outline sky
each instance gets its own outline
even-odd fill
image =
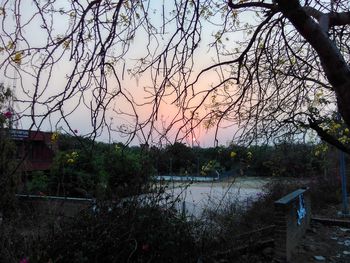
[[[64,122],[60,121],[58,113],[54,113],[40,124],[40,130],[53,131],[61,128],[61,132],[72,134],[72,130],[77,130],[79,135],[85,136],[92,130],[89,111],[84,106],[84,102],[78,94],[62,107],[65,113],[73,111],[67,118],[71,131]],[[27,54],[20,66],[12,62],[12,66],[6,67],[0,64],[1,82],[8,86],[16,86],[15,93],[18,100],[25,98],[25,92],[29,92],[29,100],[33,95],[34,80],[32,65],[39,66],[42,59],[39,54]],[[38,100],[44,104],[36,107],[36,114],[45,113],[47,109],[45,103],[52,95],[62,92],[67,82],[66,76],[75,65],[69,61],[68,52],[63,53],[61,61],[54,66],[51,71],[43,70],[43,80],[47,79],[50,73],[49,89],[42,90],[42,95]],[[35,7],[31,1],[23,1],[20,6],[21,20],[25,26],[22,33],[31,46],[40,46],[48,40],[42,26],[43,21],[37,18],[30,18]],[[144,91],[144,87],[153,85],[150,72],[146,71],[143,75],[136,79],[126,73],[120,83],[130,93],[137,104],[142,104],[148,96]],[[129,111],[130,107],[125,99],[116,99],[106,111],[106,118],[111,126],[115,129],[123,125],[132,127],[135,119],[118,113],[120,108],[124,111]],[[215,58],[214,54],[208,51],[209,38],[216,32],[214,27],[204,22],[204,32],[195,60],[196,66],[193,70],[198,72],[202,68],[211,64]],[[132,69],[136,62],[135,58],[140,57],[145,49],[145,32],[141,30],[139,34],[135,36],[126,59],[125,66],[121,63],[117,64],[117,68]],[[202,125],[194,131],[194,137],[184,139],[190,145],[198,145],[204,147],[209,147],[215,144],[214,135],[215,129],[206,130]],[[155,126],[160,131],[164,124],[169,124],[179,108],[171,104],[171,95],[160,108],[158,121]],[[220,129],[218,134],[219,144],[224,145],[229,143],[236,128],[225,123],[228,128]],[[54,16],[53,35],[64,35],[64,31],[69,24],[69,20]],[[150,9],[154,14],[153,18],[156,24],[162,24],[162,6],[159,1],[153,1]],[[110,139],[108,131],[104,128],[97,140],[106,141],[125,141],[124,137],[115,132]],[[211,85],[217,77],[217,73],[211,72],[199,80],[198,87]],[[151,105],[137,107],[140,119],[144,120],[151,112]],[[18,101],[15,106],[15,111],[30,114],[29,110],[25,110],[28,103]],[[20,119],[19,128],[27,129],[32,123],[31,117]],[[7,32],[12,32],[14,27],[13,20],[6,18],[5,28]],[[164,9],[166,13],[173,9],[173,1],[165,1]],[[141,133],[131,144],[144,143]],[[7,39],[3,31],[1,47],[8,45]],[[171,142],[177,131],[175,124],[175,129],[168,134]],[[87,92],[84,96],[86,104],[91,98],[91,92]],[[4,52],[0,56],[0,63],[4,62],[8,58]],[[64,1],[58,1],[57,9],[65,6]],[[109,79],[109,87],[115,86],[115,80]],[[176,27],[167,26],[166,30],[170,32]],[[25,44],[20,44],[15,48],[20,49],[25,47]],[[16,67],[21,70],[21,74],[16,74]],[[46,83],[43,81],[38,87],[43,87]],[[233,38],[237,38],[237,33],[232,33]],[[36,118],[38,125],[42,118]],[[11,10],[6,10],[9,15]],[[17,80],[13,81],[13,77]]]

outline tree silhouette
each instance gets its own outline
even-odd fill
[[[69,117],[76,110],[82,107],[89,110],[92,129],[91,136],[96,137],[106,128],[110,133],[116,130],[127,135],[129,143],[136,135],[143,141],[162,140],[170,135],[176,140],[186,139],[194,131],[200,127],[220,129],[229,123],[235,127],[232,137],[248,143],[254,140],[266,140],[303,133],[311,127],[325,140],[348,152],[348,148],[335,135],[330,133],[328,125],[338,107],[345,124],[350,124],[350,112],[349,31],[350,15],[347,1],[303,1],[295,0],[255,1],[183,0],[168,2],[145,0],[132,1],[126,0],[60,1],[56,0],[27,2],[19,0],[5,1],[0,10],[2,32],[0,37],[1,53],[0,67],[5,77],[11,78],[15,70],[22,96],[19,100],[25,108],[19,116],[32,118],[32,127],[38,127],[52,116],[56,116],[73,132]],[[136,95],[141,89],[128,86],[127,78],[134,78],[141,81],[142,90],[146,96],[139,100]],[[170,118],[162,117],[162,108],[168,104],[173,105],[177,112]],[[111,113],[129,120],[125,125],[112,126]],[[143,110],[145,105],[151,105],[151,110],[145,118]],[[59,73],[64,81],[57,82]]]

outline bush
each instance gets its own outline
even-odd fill
[[[200,232],[201,236],[201,245],[206,257],[211,258],[223,251],[229,251],[236,246],[240,246],[243,244],[236,244],[236,237],[241,234],[269,226],[274,224],[274,202],[287,194],[292,192],[302,187],[309,187],[313,215],[319,213],[326,207],[330,205],[336,205],[340,203],[340,185],[336,177],[325,177],[321,176],[305,180],[275,180],[265,186],[264,193],[259,196],[255,201],[251,202],[248,207],[237,199],[232,199],[224,204],[218,209],[208,209],[204,215],[205,224]],[[246,262],[256,262],[250,259]],[[238,263],[242,259],[236,259]],[[255,242],[255,240],[250,240],[250,242]],[[261,258],[257,261],[261,263]]]
[[[50,258],[54,262],[74,262],[78,263],[83,262],[194,262],[196,251],[190,223],[176,216],[176,214],[169,210],[163,210],[158,206],[145,205],[141,206],[133,202],[121,204],[111,210],[111,204],[100,205],[98,214],[86,213],[82,214],[70,222],[64,224],[59,232],[55,232],[50,235],[47,242],[38,244],[43,248],[48,248],[40,254],[34,255],[35,258],[40,258],[39,262],[43,262],[47,263]]]
[[[241,221],[242,225],[240,228],[248,229],[257,228],[273,224],[274,202],[286,195],[300,188],[309,188],[309,192],[311,200],[311,205],[312,213],[316,214],[329,205],[337,205],[341,200],[340,190],[341,190],[339,182],[332,176],[325,177],[323,176],[319,176],[308,179],[296,180],[289,179],[273,181],[265,186],[264,192],[242,215]]]
[[[32,227],[28,232],[28,225],[33,226],[36,219],[30,219],[27,215],[20,218],[16,224],[6,230],[0,228],[0,256],[8,262],[18,262],[19,258],[23,253],[29,257],[31,262],[49,262],[50,258],[54,262],[147,262],[198,262],[199,257],[203,263],[224,260],[239,262],[270,262],[268,258],[251,252],[243,256],[229,254],[234,248],[243,244],[238,243],[235,236],[273,224],[273,203],[283,196],[301,187],[310,187],[313,211],[317,211],[330,203],[338,204],[339,200],[339,182],[336,178],[318,177],[307,181],[290,180],[286,181],[276,180],[266,186],[265,193],[247,207],[234,198],[223,204],[217,209],[208,210],[202,222],[189,222],[172,210],[166,210],[159,206],[159,200],[149,200],[145,203],[141,200],[122,202],[118,203],[104,202],[99,205],[99,213],[94,213],[90,210],[80,214],[75,218],[67,219],[59,224],[55,219],[55,226],[49,227],[40,235],[33,235],[28,233],[40,233]],[[159,191],[158,199],[163,192]],[[257,240],[249,240],[253,243]]]
[[[31,181],[28,182],[28,188],[29,192],[35,193],[38,192],[46,192],[48,188],[48,184],[49,182],[48,178],[44,172],[40,171],[36,171],[32,173],[32,177]]]

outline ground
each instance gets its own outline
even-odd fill
[[[348,227],[340,226],[329,226],[322,224],[313,222],[311,226],[297,248],[292,258],[292,263],[317,262],[327,262],[350,263],[350,223]],[[340,206],[333,206],[328,209],[320,212],[318,216],[325,218],[329,218],[340,219],[336,212],[340,210]],[[342,218],[344,219],[350,221],[350,218]]]

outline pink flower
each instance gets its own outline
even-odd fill
[[[150,248],[149,244],[144,244],[142,245],[142,249],[144,252],[148,252]]]
[[[23,257],[20,261],[19,263],[29,263],[29,260],[25,257]]]
[[[8,111],[3,114],[4,115],[6,119],[10,119],[12,116],[12,112]]]

